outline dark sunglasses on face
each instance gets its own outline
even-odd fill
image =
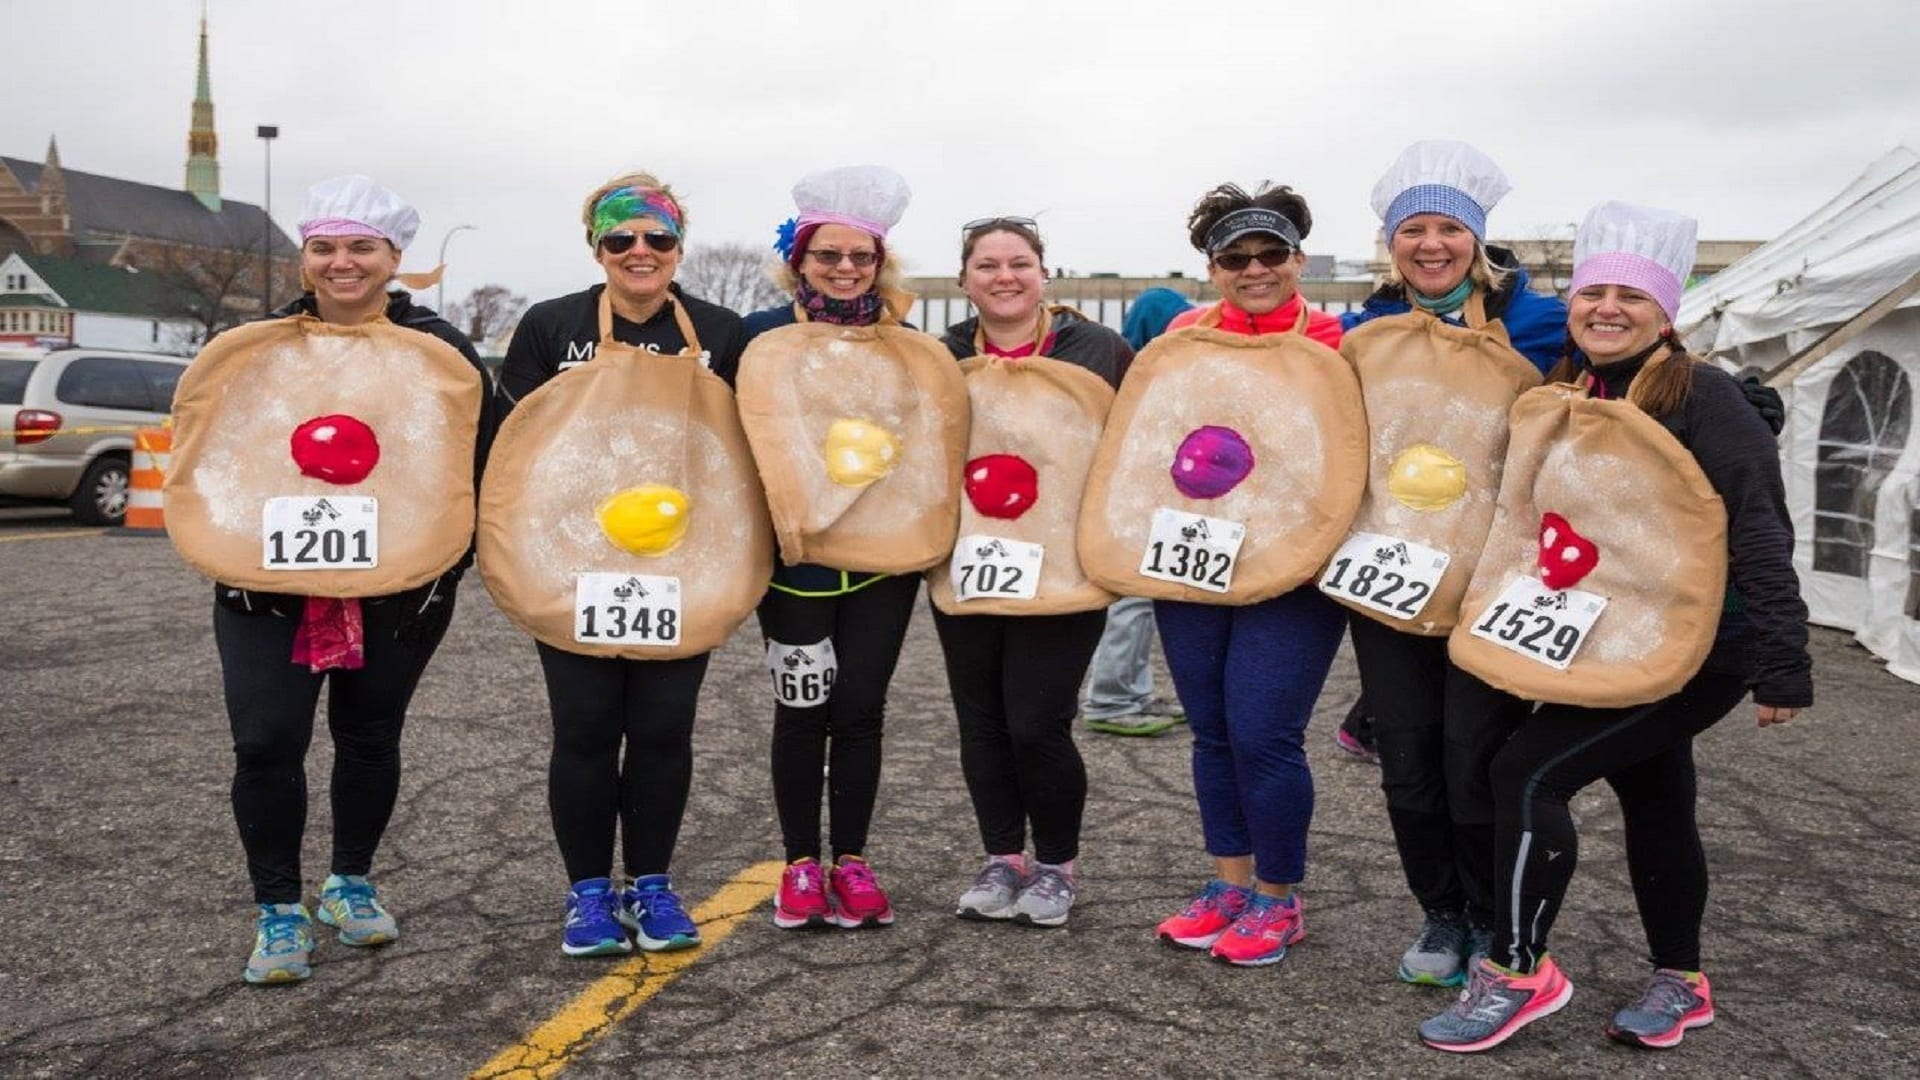
[[[832,250],[822,250],[810,249],[806,254],[819,266],[826,268],[838,266],[843,260],[849,261],[857,268],[863,269],[873,266],[878,260],[877,252],[870,251],[860,251],[844,252]]]
[[[1267,269],[1276,269],[1292,258],[1294,252],[1290,247],[1279,246],[1263,249],[1257,253],[1227,252],[1218,254],[1213,257],[1214,264],[1221,269],[1231,273],[1243,272],[1255,258]]]
[[[604,234],[599,241],[599,248],[608,254],[621,255],[631,250],[637,242],[643,240],[652,251],[663,254],[676,250],[680,243],[679,238],[669,231],[656,230],[638,234],[629,230],[618,230]]]

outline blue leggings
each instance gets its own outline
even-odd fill
[[[1312,815],[1314,791],[1304,747],[1304,733],[1345,629],[1346,611],[1309,584],[1267,601],[1239,607],[1156,600],[1155,612],[1168,665],[1192,732],[1194,781],[1207,852],[1214,857],[1254,856],[1257,879],[1268,884],[1296,884],[1304,878],[1307,834]]]

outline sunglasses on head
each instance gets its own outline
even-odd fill
[[[844,260],[849,261],[857,268],[865,269],[874,265],[879,259],[878,253],[871,251],[858,251],[846,252],[822,249],[810,249],[806,254],[818,265],[824,267],[834,267]]]
[[[618,230],[606,233],[598,241],[599,249],[609,254],[619,255],[628,252],[641,240],[654,252],[665,254],[676,250],[680,243],[679,238],[671,232],[663,230],[653,230],[638,234],[629,230]]]
[[[961,226],[963,237],[991,226],[1009,225],[1037,231],[1037,223],[1033,218],[1018,216],[997,216],[972,220]]]
[[[1276,269],[1292,258],[1294,252],[1292,248],[1283,245],[1263,249],[1256,253],[1234,252],[1224,252],[1213,256],[1213,264],[1223,270],[1236,273],[1244,270],[1256,259],[1267,269]]]

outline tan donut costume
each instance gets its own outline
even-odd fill
[[[758,467],[783,562],[880,573],[919,572],[941,561],[952,551],[959,517],[960,476],[966,453],[969,417],[966,384],[949,351],[936,338],[898,324],[912,298],[889,292],[884,317],[878,325],[858,327],[809,322],[797,306],[798,323],[761,334],[745,349],[737,381],[740,417]]]
[[[958,532],[963,546],[978,548],[996,541],[1040,545],[1044,553],[1031,599],[995,594],[994,589],[961,601],[955,591],[953,556],[928,572],[929,594],[938,609],[948,614],[1048,615],[1097,610],[1110,604],[1115,596],[1088,579],[1077,554],[1078,518],[1088,475],[1115,392],[1106,381],[1081,366],[1052,358],[1010,359],[980,355],[961,362],[970,401],[972,420]],[[963,574],[980,555],[955,549]],[[1047,319],[1043,318],[1039,338],[1045,340]],[[1003,585],[1001,594],[1016,591]]]
[[[728,386],[699,362],[699,341],[681,305],[673,306],[687,350],[676,356],[659,355],[612,340],[610,299],[602,292],[599,311],[600,339],[592,360],[562,372],[521,400],[503,424],[493,447],[480,498],[478,564],[495,603],[515,624],[548,646],[579,654],[651,660],[694,656],[720,646],[752,611],[771,572],[772,542],[762,494]],[[671,641],[638,639],[608,640],[609,609],[596,605],[592,624],[580,608],[585,575],[629,575],[620,588],[646,596],[646,583],[676,591],[679,606]]]
[[[469,548],[474,520],[473,457],[484,378],[452,345],[385,320],[342,327],[302,315],[240,326],[219,335],[196,357],[176,388],[171,468],[163,485],[168,534],[184,559],[203,574],[239,588],[333,598],[382,596],[426,584],[453,566]],[[377,441],[377,452],[358,462],[371,471],[323,476],[303,472],[295,454],[347,436],[350,427]],[[273,502],[299,502],[300,516],[276,522],[267,519]]]
[[[1466,305],[1464,328],[1419,310],[1369,321],[1345,334],[1340,351],[1357,370],[1366,405],[1370,443],[1367,490],[1351,529],[1378,538],[1355,556],[1392,566],[1398,542],[1409,542],[1449,555],[1444,572],[1429,594],[1403,593],[1399,609],[1413,608],[1413,617],[1391,614],[1330,589],[1328,594],[1356,612],[1405,632],[1426,636],[1445,636],[1457,621],[1459,606],[1492,522],[1506,456],[1509,411],[1518,396],[1542,382],[1538,369],[1512,348],[1502,324],[1486,320],[1482,292],[1474,289]]]
[[[1581,386],[1554,384],[1527,392],[1513,405],[1507,462],[1492,528],[1448,643],[1453,662],[1496,687],[1530,700],[1596,707],[1620,707],[1656,701],[1677,691],[1698,671],[1712,645],[1725,600],[1727,527],[1724,505],[1691,455],[1661,424],[1628,401],[1590,399]],[[1547,615],[1502,607],[1502,596],[1517,579],[1530,578],[1604,598],[1604,606],[1562,671],[1541,660],[1557,658],[1556,634]],[[1508,647],[1473,633],[1476,626],[1509,642]],[[1530,606],[1557,609],[1560,601],[1551,595]],[[1635,381],[1665,359],[1651,360]]]
[[[1079,527],[1080,558],[1091,581],[1117,594],[1238,606],[1272,598],[1309,580],[1344,538],[1366,487],[1367,431],[1360,385],[1351,366],[1333,350],[1304,336],[1305,306],[1293,333],[1246,336],[1219,331],[1217,307],[1192,326],[1159,337],[1137,356],[1118,394],[1089,476]],[[1172,542],[1153,548],[1153,525],[1161,509],[1177,515],[1185,532],[1196,533],[1195,514],[1230,522],[1227,531],[1244,531],[1228,576],[1214,559],[1204,578],[1215,588],[1151,577],[1141,570],[1158,556],[1163,569],[1188,566]]]

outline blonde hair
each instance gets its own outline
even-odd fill
[[[635,171],[615,176],[599,186],[586,198],[582,205],[581,218],[589,245],[594,244],[593,229],[594,212],[598,203],[610,193],[622,188],[631,187],[659,192],[671,199],[680,209],[680,228],[684,234],[688,221],[684,204],[669,186],[650,173],[642,171]]]
[[[1468,276],[1483,292],[1492,293],[1502,287],[1513,271],[1501,268],[1493,264],[1484,244],[1476,238],[1474,255],[1469,267]],[[1400,272],[1397,260],[1392,257],[1392,244],[1389,236],[1388,241],[1389,259],[1384,283],[1406,290],[1408,286]]]

